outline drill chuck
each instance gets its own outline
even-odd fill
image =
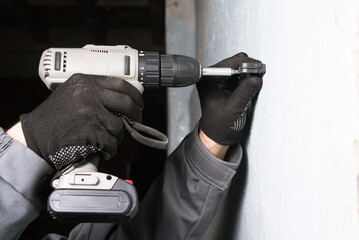
[[[138,68],[139,76],[139,80],[145,88],[172,87],[182,87],[197,83],[201,76],[201,67],[198,61],[190,57],[180,55],[160,54],[155,52],[139,51],[139,63]]]
[[[198,82],[201,76],[201,67],[198,61],[192,58],[187,56],[177,55],[161,55],[161,82],[160,87],[182,87],[194,84]]]

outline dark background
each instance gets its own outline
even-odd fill
[[[49,47],[82,47],[87,44],[112,45],[129,45],[135,49],[157,51],[164,53],[165,49],[164,32],[164,14],[165,0],[20,0],[0,0],[0,95],[1,109],[0,126],[7,130],[17,122],[21,113],[29,112],[46,99],[50,92],[38,76],[38,65],[42,52]],[[133,180],[141,199],[156,176],[161,172],[166,155],[165,151],[148,148],[136,142],[127,134],[124,140],[119,146],[118,153],[115,158],[101,164],[100,171],[113,174],[122,178]],[[165,133],[166,129],[166,98],[165,89],[147,90],[143,94],[145,105],[142,122]],[[75,225],[60,223],[51,219],[47,212],[43,211],[38,219],[29,225],[20,239],[39,239],[48,233],[66,234]]]

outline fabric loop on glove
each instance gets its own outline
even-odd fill
[[[152,128],[136,122],[128,121],[124,118],[122,118],[124,124],[126,128],[130,133],[133,138],[137,141],[147,146],[152,147],[158,149],[167,149],[167,148],[169,141],[166,135]],[[142,132],[154,137],[158,139],[151,138],[143,135],[139,133]]]

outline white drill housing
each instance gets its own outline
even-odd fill
[[[128,81],[138,89],[142,93],[144,89],[142,85],[138,80],[138,51],[126,45],[108,46],[100,46],[89,44],[81,48],[50,48],[44,51],[41,57],[39,67],[39,76],[49,89],[54,90],[55,87],[69,79],[73,74],[78,73],[97,75],[113,76],[121,78]]]

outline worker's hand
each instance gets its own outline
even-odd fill
[[[251,100],[262,87],[262,77],[249,77],[238,80],[238,76],[233,76],[231,77],[203,77],[197,85],[202,111],[202,116],[200,120],[200,128],[205,134],[208,137],[217,143],[226,146],[234,144],[239,142],[240,131],[242,130],[245,124],[247,111],[250,105]],[[244,53],[240,53],[232,57],[221,61],[212,67],[229,67],[237,70],[241,62],[258,62],[258,61],[250,58]]]
[[[124,116],[132,121],[141,122],[142,116],[143,101],[140,92],[128,82],[119,78],[102,76],[75,74],[71,78],[61,85],[51,94],[47,100],[30,113],[21,115],[20,118],[27,146],[51,164],[58,169],[82,159],[89,157],[90,155],[98,152],[102,153],[104,160],[114,156],[117,151],[117,146],[124,136],[124,127],[121,118],[111,113],[116,113]]]

